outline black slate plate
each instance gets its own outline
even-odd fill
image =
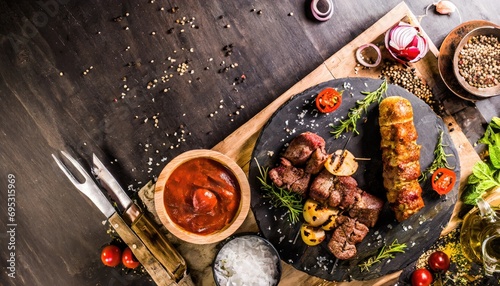
[[[345,134],[336,140],[330,133],[333,129],[327,125],[346,117],[350,108],[354,107],[356,101],[363,98],[362,91],[374,91],[381,85],[381,80],[362,78],[347,78],[325,82],[294,96],[276,111],[264,127],[255,145],[249,171],[249,178],[252,190],[252,201],[251,205],[261,232],[278,250],[283,261],[304,272],[331,281],[367,280],[376,278],[402,269],[418,258],[425,250],[437,240],[442,230],[450,218],[458,195],[458,185],[446,196],[441,197],[432,191],[429,180],[422,182],[424,200],[426,205],[420,212],[401,223],[396,222],[394,215],[386,203],[377,223],[361,243],[357,245],[358,255],[353,259],[335,262],[335,258],[326,247],[331,234],[319,246],[309,247],[299,238],[293,243],[302,222],[293,224],[289,222],[286,209],[273,207],[267,199],[263,198],[258,179],[259,171],[256,161],[263,167],[274,167],[278,162],[280,153],[284,150],[286,144],[299,134],[306,131],[315,132],[326,140],[327,151],[332,152],[343,147],[350,133]],[[356,157],[372,158],[370,161],[360,161],[358,171],[353,175],[361,188],[385,200],[385,191],[382,185],[382,171],[378,117],[378,104],[373,104],[368,110],[365,120],[358,122],[359,135],[353,137],[349,143],[348,148]],[[417,143],[422,145],[420,162],[422,170],[426,169],[434,159],[434,151],[441,129],[444,133],[443,138],[446,153],[454,155],[448,158],[448,163],[455,168],[455,172],[460,178],[460,168],[457,154],[446,127],[441,119],[421,100],[404,89],[390,84],[386,96],[399,95],[409,99],[412,104],[414,112],[414,120],[419,136]],[[332,114],[318,114],[314,106],[315,95],[325,87],[333,87],[339,90],[345,90],[341,107]],[[376,253],[383,245],[392,243],[396,238],[399,243],[406,243],[408,247],[405,253],[398,254],[394,259],[386,260],[371,267],[369,271],[361,272],[357,265]]]

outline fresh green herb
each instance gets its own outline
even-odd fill
[[[382,96],[386,93],[388,86],[387,82],[384,78],[384,80],[378,89],[374,91],[370,92],[360,92],[366,97],[361,100],[356,101],[355,107],[351,108],[348,113],[346,120],[341,120],[339,125],[334,125],[332,122],[329,126],[333,128],[334,130],[330,132],[335,138],[339,138],[341,134],[345,132],[352,131],[356,134],[359,134],[359,132],[356,128],[357,122],[361,118],[362,114],[367,112],[368,107],[373,103],[377,102],[380,103]]]
[[[369,268],[376,263],[380,263],[383,259],[394,258],[396,253],[404,253],[407,246],[405,243],[399,245],[396,238],[389,246],[384,245],[380,250],[378,254],[369,258],[366,262],[357,265],[360,267],[362,273],[364,271],[369,271]]]
[[[434,152],[435,157],[433,161],[429,167],[423,172],[422,173],[419,179],[419,181],[425,181],[427,177],[428,174],[433,174],[437,169],[442,168],[454,169],[454,167],[449,166],[448,162],[447,161],[447,157],[453,156],[453,154],[446,154],[444,150],[444,147],[449,145],[444,145],[443,142],[443,132],[441,129],[439,133],[438,141],[435,147]]]
[[[485,161],[479,161],[473,166],[472,173],[468,178],[467,185],[463,193],[462,200],[465,204],[474,205],[476,204],[476,200],[489,190],[496,187],[500,187],[500,118],[494,117],[488,126],[482,138],[477,142],[489,145],[488,146],[488,155]]]
[[[299,194],[291,192],[283,188],[279,188],[273,183],[269,184],[267,179],[268,169],[267,167],[261,167],[257,160],[255,160],[259,169],[260,177],[257,177],[261,184],[261,189],[264,193],[263,197],[269,199],[274,207],[284,207],[288,209],[289,220],[292,224],[298,222],[302,213],[303,209],[303,205],[302,198]]]
[[[488,152],[490,160],[494,168],[500,169],[500,118],[494,117],[490,123],[487,127],[485,133],[482,138],[477,143],[482,143],[488,145]]]
[[[468,179],[468,184],[464,193],[462,200],[467,204],[471,205],[475,205],[477,200],[482,194],[491,189],[495,187],[500,187],[500,170],[495,168],[494,166],[488,163],[482,161],[478,161],[473,167],[472,172]]]

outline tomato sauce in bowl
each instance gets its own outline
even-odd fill
[[[186,231],[202,235],[206,235],[223,230],[226,226],[230,225],[237,213],[240,205],[241,193],[238,182],[234,174],[221,163],[206,157],[200,157],[191,159],[179,165],[170,175],[165,185],[164,205],[167,213],[171,220]]]
[[[155,184],[154,201],[156,213],[161,222],[169,232],[178,238],[187,242],[197,244],[210,244],[224,240],[241,227],[249,212],[251,199],[250,188],[247,176],[238,164],[233,159],[218,151],[206,149],[197,149],[187,151],[173,158],[161,171]]]

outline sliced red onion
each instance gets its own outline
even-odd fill
[[[320,21],[325,21],[331,18],[333,14],[333,1],[331,0],[312,0],[311,3],[311,10],[312,14],[315,18],[316,19]],[[318,8],[319,5],[327,5],[328,8],[327,11],[320,11]]]
[[[391,46],[398,50],[401,50],[409,46],[417,35],[417,31],[411,26],[396,26],[392,31],[391,35],[392,35],[390,40]]]
[[[420,51],[425,51],[426,54],[429,48],[428,44],[426,39],[422,37],[419,37],[419,41],[417,47],[418,47]],[[420,56],[423,57],[426,55],[421,53],[423,52],[421,52]]]
[[[359,47],[356,52],[356,57],[359,63],[366,67],[370,67],[369,68],[378,66],[380,63],[382,58],[380,49],[375,45],[371,43],[369,43]],[[368,48],[374,49],[377,55],[377,58],[373,64],[371,64],[365,61],[364,58],[362,54],[363,50],[367,49]]]
[[[401,22],[386,33],[385,40],[386,48],[388,49],[392,56],[401,61],[406,62],[415,62],[424,57],[427,52],[429,47],[425,38],[421,36],[416,28],[407,23]]]

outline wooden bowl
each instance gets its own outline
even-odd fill
[[[250,209],[250,188],[248,180],[244,172],[232,159],[221,153],[211,150],[197,149],[183,153],[172,160],[166,165],[160,174],[156,183],[154,196],[155,208],[160,219],[164,226],[175,236],[187,242],[198,244],[208,244],[222,241],[234,233],[241,225],[244,221]],[[178,224],[170,217],[166,207],[166,203],[169,199],[169,192],[166,185],[170,177],[175,170],[183,164],[190,161],[199,158],[204,158],[221,164],[235,178],[235,185],[239,186],[240,196],[240,201],[236,213],[230,222],[220,229],[210,233],[198,233],[190,231],[182,227]]]
[[[463,37],[456,49],[453,58],[453,68],[455,76],[460,84],[465,90],[474,95],[481,97],[489,97],[497,95],[500,95],[500,84],[490,87],[484,88],[480,88],[470,85],[460,73],[458,65],[460,59],[459,58],[460,53],[464,47],[469,41],[473,37],[480,35],[490,36],[494,36],[500,40],[500,29],[496,27],[490,26],[484,26],[472,30]]]

